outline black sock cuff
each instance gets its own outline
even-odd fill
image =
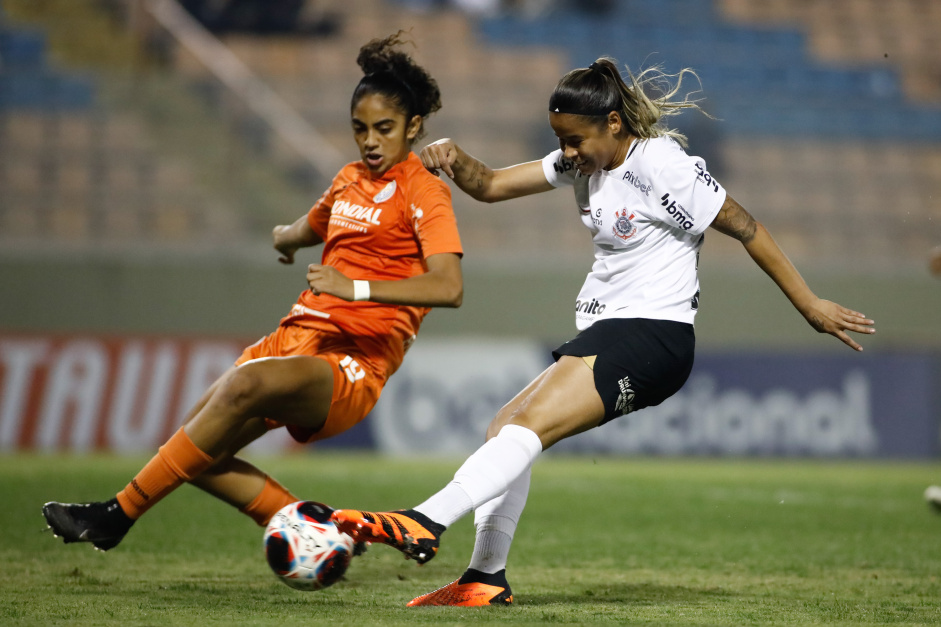
[[[472,568],[468,568],[458,581],[459,584],[472,583],[479,583],[502,587],[508,587],[508,583],[506,577],[506,568],[502,569],[494,573],[486,573]]]
[[[401,512],[398,512],[414,520],[433,533],[437,536],[440,536],[446,529],[446,527],[432,520],[423,514],[413,509],[399,511]]]

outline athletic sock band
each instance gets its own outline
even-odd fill
[[[196,446],[181,427],[164,445],[159,448],[157,453],[116,497],[123,511],[132,519],[136,520],[154,505],[184,482],[196,477],[212,464],[212,458]]]
[[[414,509],[426,515],[433,520],[447,527],[473,509],[506,492],[510,484],[527,471],[542,449],[542,444],[537,434],[530,429],[517,425],[505,425],[498,435],[487,442],[468,458],[455,474],[453,480],[442,490]]]
[[[299,500],[278,482],[270,476],[266,476],[265,483],[260,493],[247,505],[238,510],[249,516],[260,526],[264,527],[277,512],[284,507]]]

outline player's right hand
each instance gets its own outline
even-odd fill
[[[435,175],[438,170],[443,170],[450,178],[454,179],[454,173],[452,166],[457,159],[459,154],[457,146],[450,138],[443,138],[424,147],[419,155],[424,166]]]

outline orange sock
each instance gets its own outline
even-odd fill
[[[269,476],[262,490],[249,504],[239,510],[249,516],[260,526],[266,526],[270,520],[281,508],[300,500],[292,494],[278,482]]]
[[[150,508],[183,483],[199,475],[211,464],[212,458],[196,446],[181,427],[164,445],[159,448],[158,452],[117,496],[120,506],[129,517],[136,520]]]

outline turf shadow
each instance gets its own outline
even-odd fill
[[[616,584],[591,586],[573,586],[570,591],[528,595],[524,590],[520,591],[514,590],[514,604],[530,606],[561,604],[611,604],[640,606],[673,604],[682,605],[693,605],[735,595],[731,592],[715,586],[698,588],[686,586],[662,585],[649,583],[633,584]]]

